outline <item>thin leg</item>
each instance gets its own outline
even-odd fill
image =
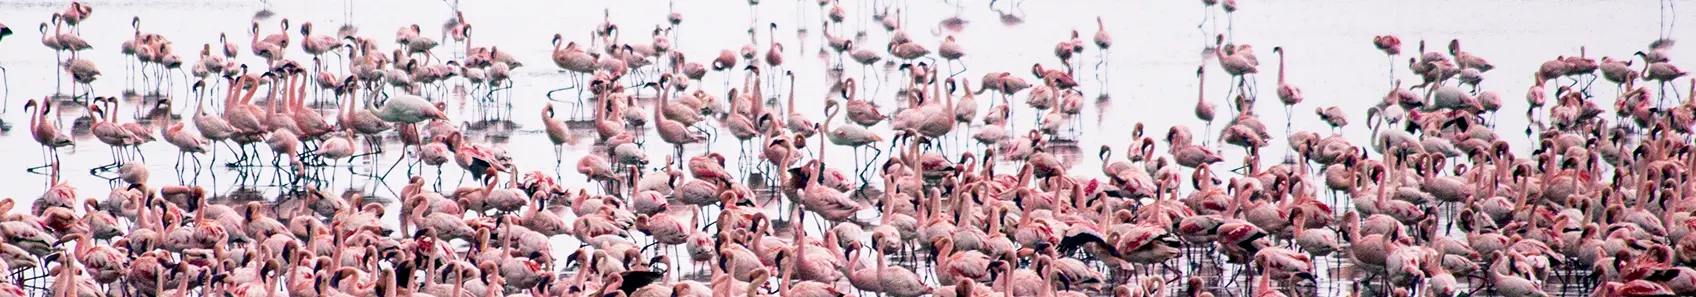
[[[1672,15],[1672,19],[1667,20],[1667,32],[1672,32],[1672,27],[1677,27],[1679,24],[1679,10],[1677,10],[1676,6],[1678,2],[1667,2],[1667,15]],[[1671,34],[1662,34],[1662,36],[1671,36]]]
[[[1386,54],[1388,62],[1389,67],[1388,73],[1390,80],[1390,85],[1393,87],[1395,84],[1395,67],[1396,65],[1394,56]]]
[[[1227,31],[1228,39],[1234,44],[1234,13],[1227,12]]]
[[[55,63],[54,67],[56,71],[55,82],[55,92],[62,94],[63,90],[62,85],[63,69],[58,65],[62,60],[62,56],[60,51],[55,50]]]
[[[1106,82],[1103,78],[1102,68],[1107,62],[1107,49],[1101,49],[1098,55],[1098,62],[1095,66],[1095,73],[1096,79],[1102,83],[1102,88],[1106,87],[1105,86]]]
[[[9,79],[7,76],[5,67],[0,67],[0,87],[5,88],[3,97],[0,97],[0,114],[4,114],[8,110],[7,106],[9,106],[9,93],[10,89],[9,84]]]

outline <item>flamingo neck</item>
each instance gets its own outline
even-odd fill
[[[1285,55],[1282,50],[1278,51],[1279,57],[1279,85],[1285,85]]]
[[[45,113],[45,111],[32,110],[26,107],[25,111],[30,115],[30,121],[29,126],[32,131],[36,131],[41,130],[39,124],[40,120]],[[3,210],[9,211],[9,208]],[[43,108],[37,108],[40,109],[45,109]]]

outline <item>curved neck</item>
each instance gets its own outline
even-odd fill
[[[45,112],[45,108],[39,108],[32,106],[26,106],[25,111],[30,117],[30,121],[29,125],[32,130],[38,129],[40,119],[44,116]],[[40,111],[31,110],[32,108],[41,109]],[[10,210],[8,209],[0,209],[1,210]]]
[[[1197,102],[1199,103],[1205,101],[1205,73],[1198,73],[1198,93]]]

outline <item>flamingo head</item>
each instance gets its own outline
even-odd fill
[[[449,119],[443,110],[446,110],[445,101],[443,102],[437,102],[433,105],[435,109],[430,112],[431,118],[439,120],[448,121]]]
[[[706,156],[713,159],[717,162],[718,165],[722,166],[726,163],[726,159],[722,154],[714,152],[716,153],[710,153]]]

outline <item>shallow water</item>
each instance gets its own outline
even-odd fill
[[[1487,73],[1482,88],[1502,94],[1506,116],[1495,117],[1498,134],[1523,148],[1526,78],[1544,61],[1566,55],[1628,57],[1659,36],[1659,11],[1648,1],[1245,1],[1231,21],[1232,42],[1260,47],[1259,104],[1253,107],[1275,134],[1282,133],[1284,107],[1275,100],[1277,57],[1268,49],[1279,45],[1288,51],[1288,82],[1303,88],[1307,101],[1294,107],[1293,130],[1328,131],[1310,111],[1319,106],[1340,106],[1349,112],[1351,125],[1341,130],[1359,145],[1369,134],[1363,112],[1390,88],[1386,58],[1369,43],[1374,35],[1393,34],[1402,38],[1404,54],[1418,53],[1418,41],[1425,38],[1437,52],[1451,39],[1461,39],[1467,51],[1490,59],[1498,68]],[[1106,97],[1087,106],[1073,147],[1062,149],[1078,175],[1096,176],[1100,160],[1090,154],[1103,144],[1122,154],[1130,141],[1127,126],[1146,122],[1149,135],[1159,138],[1169,126],[1184,125],[1201,134],[1202,123],[1191,115],[1196,95],[1195,67],[1207,61],[1202,53],[1213,32],[1226,32],[1226,14],[1216,12],[1216,22],[1199,30],[1204,8],[1195,1],[1085,1],[1028,1],[1016,7],[1000,0],[993,11],[977,0],[960,8],[938,1],[884,1],[902,7],[910,37],[933,50],[942,38],[931,33],[937,21],[956,14],[969,23],[955,36],[968,52],[963,61],[971,69],[960,76],[973,81],[990,71],[1007,71],[1026,77],[1031,63],[1059,66],[1051,48],[1076,28],[1087,41],[1097,29],[1093,17],[1100,12],[1115,41],[1105,69],[1111,85],[1096,80],[1097,48],[1089,45],[1076,75],[1087,97]],[[467,1],[458,5],[475,28],[473,42],[506,50],[527,64],[515,70],[511,108],[482,108],[474,99],[450,98],[450,117],[469,124],[499,113],[511,120],[469,134],[505,146],[523,170],[554,171],[569,186],[584,186],[570,165],[593,148],[586,144],[565,147],[564,169],[547,163],[555,158],[537,117],[547,91],[569,85],[572,79],[549,62],[550,38],[555,32],[582,43],[608,10],[629,41],[646,42],[649,30],[666,19],[667,1]],[[223,32],[242,47],[240,62],[261,64],[246,47],[250,22],[266,4],[255,1],[84,1],[96,9],[80,32],[95,48],[80,55],[99,64],[104,75],[92,86],[97,96],[117,96],[128,88],[118,44],[130,37],[129,17],[140,16],[142,30],[170,38],[186,62],[198,61],[197,50]],[[21,170],[42,162],[40,149],[25,132],[24,100],[55,94],[54,53],[39,44],[34,26],[67,5],[59,1],[0,1],[0,20],[18,32],[0,43],[0,65],[8,69],[7,111],[3,116],[15,129],[0,136],[0,155],[7,156],[0,178],[10,181],[0,194],[29,202],[44,189],[48,177]],[[451,14],[450,1],[356,1],[353,22],[345,20],[340,1],[271,1],[272,18],[261,21],[263,34],[275,34],[277,19],[290,18],[292,39],[303,22],[314,22],[320,35],[351,22],[363,35],[385,42],[396,28],[416,23],[440,41],[440,24]],[[785,45],[785,67],[798,76],[797,106],[815,121],[823,121],[822,105],[830,84],[820,54],[820,12],[814,1],[767,1],[758,7],[757,48],[764,53],[768,23],[778,23],[775,38]],[[705,62],[722,49],[734,50],[749,42],[746,1],[678,1],[674,9],[683,13],[682,37],[674,42],[691,60]],[[378,197],[392,197],[405,182],[408,169],[397,169],[381,183],[372,178],[402,157],[398,144],[388,143],[385,154],[355,162],[355,177],[338,167],[324,171],[342,173],[323,189],[360,189]],[[107,148],[82,131],[75,149],[61,150],[63,177],[86,197],[102,197],[110,187],[107,181],[89,176],[88,169],[113,162]],[[263,198],[277,194],[270,168],[239,170],[213,165],[192,182],[226,196],[238,187],[256,189]],[[141,147],[152,173],[150,185],[183,184],[173,170],[175,147],[158,141]],[[882,76],[885,84],[876,87],[874,78],[860,84],[881,91],[872,98],[893,114],[896,69],[880,65],[867,74],[850,62],[844,77]],[[850,19],[837,35],[850,35],[863,23],[874,48],[889,36],[857,10],[864,1],[844,2]],[[1207,76],[1207,99],[1217,105],[1223,122],[1229,78],[1210,64]],[[712,144],[687,146],[686,155],[720,151],[736,163],[738,143],[726,136]],[[184,89],[193,82],[178,78],[170,92],[176,114],[192,115],[194,102]],[[699,85],[722,97],[726,78],[736,83],[743,75],[713,72]],[[1015,98],[1014,131],[1028,130],[1038,115],[1021,104],[1022,96]],[[832,148],[828,161],[844,171],[853,161],[846,148]],[[1604,82],[1591,88],[1600,104],[1611,104],[1614,90]],[[1285,145],[1281,137],[1265,150],[1263,164],[1275,163]],[[444,191],[450,191],[463,171],[449,166],[443,170]],[[661,166],[669,147],[649,146],[650,167]],[[558,92],[560,114],[569,114],[576,90]],[[59,115],[66,128],[85,113],[67,107]],[[1230,164],[1242,159],[1241,149],[1221,148]],[[1395,76],[1415,82],[1404,62],[1397,62]],[[127,102],[121,109],[125,122],[141,107]],[[228,148],[218,148],[218,163],[234,159]],[[1672,37],[1696,34],[1685,25],[1674,29]],[[291,48],[289,56],[304,63],[312,58]],[[1678,46],[1670,54],[1679,58],[1692,51]],[[434,169],[411,170],[433,180]],[[449,42],[435,52],[451,58]],[[979,98],[981,115],[992,96]],[[1696,1],[1673,1],[1683,9]],[[1023,20],[1008,26],[1005,15]],[[948,151],[983,150],[975,145]],[[798,33],[795,25],[806,25],[807,33]],[[891,135],[883,124],[873,130]],[[561,250],[576,243],[560,242]]]

